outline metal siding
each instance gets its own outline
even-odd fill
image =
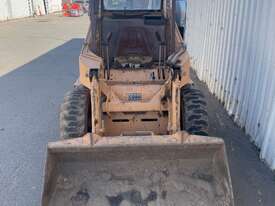
[[[11,19],[24,17],[29,16],[29,12],[28,1],[26,0],[19,0],[21,1],[15,0],[0,0],[1,9],[0,10],[0,20],[6,20]]]
[[[8,15],[8,6],[6,1],[4,0],[0,0],[0,6],[1,4],[0,9],[0,21],[5,20],[7,19]]]
[[[8,0],[6,1],[10,1],[11,9],[12,13],[10,17],[11,18],[20,18],[25,17],[30,15],[28,0]]]
[[[48,3],[48,12],[51,13],[55,12],[63,10],[62,9],[62,0],[46,0]]]
[[[44,3],[43,0],[33,0],[34,9],[37,15],[44,15],[46,14],[45,9]]]
[[[33,16],[34,12],[37,15],[43,15],[46,13],[45,10],[44,1],[42,0],[0,0],[0,21],[3,21],[11,19],[21,18],[26,17]],[[62,0],[46,0],[47,6],[49,10],[49,13],[57,12],[62,10],[62,5],[61,7]]]
[[[275,13],[275,1],[271,0],[188,0],[187,13],[187,29],[186,38],[193,65],[200,79],[206,82],[211,92],[215,94],[220,101],[224,103],[226,109],[230,115],[234,115],[234,120],[253,138],[251,139],[261,150],[261,156],[268,164],[273,169],[275,169],[275,138],[273,130],[275,127],[275,29],[274,25]]]

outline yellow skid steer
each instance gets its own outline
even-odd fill
[[[80,55],[80,76],[73,90],[66,94],[60,111],[60,142],[49,142],[42,201],[42,206],[234,206],[231,181],[223,139],[208,136],[208,120],[205,101],[202,93],[193,87],[190,77],[190,59],[181,35],[175,22],[175,0],[90,0],[90,27]]]

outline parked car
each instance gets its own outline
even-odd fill
[[[81,8],[81,10],[85,13],[87,13],[89,10],[89,0],[73,0],[72,3],[74,4],[78,4]]]
[[[80,3],[78,2],[80,1],[73,1],[73,3],[71,5],[70,12],[70,16],[74,17],[78,17],[83,15],[85,13],[83,7],[84,6]]]
[[[67,2],[65,2],[62,4],[63,16],[70,16],[70,10],[71,4]]]
[[[73,1],[68,1],[64,2],[62,6],[63,8],[63,15],[65,16],[78,17],[83,15],[88,12],[89,8],[89,4],[88,0],[71,0]]]

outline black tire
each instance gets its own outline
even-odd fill
[[[191,85],[187,85],[181,89],[181,99],[182,103],[181,114],[181,123],[182,129],[186,131],[190,134],[206,136],[208,136],[208,128],[209,124],[208,123],[207,104],[205,100],[204,96],[201,91],[196,89]]]
[[[84,135],[88,132],[90,131],[90,113],[91,115],[90,108],[90,94],[88,89],[83,86],[78,86],[73,89],[73,90],[69,92],[65,95],[63,104],[61,105],[60,118],[60,137],[63,139],[69,139],[83,136]]]

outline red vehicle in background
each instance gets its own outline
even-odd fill
[[[78,17],[83,15],[88,12],[89,6],[89,4],[87,0],[73,0],[71,1],[67,1],[63,2],[62,6],[63,10],[63,16],[65,16]]]
[[[63,16],[70,16],[70,5],[71,7],[70,3],[64,2],[66,3],[62,3],[62,6]]]

